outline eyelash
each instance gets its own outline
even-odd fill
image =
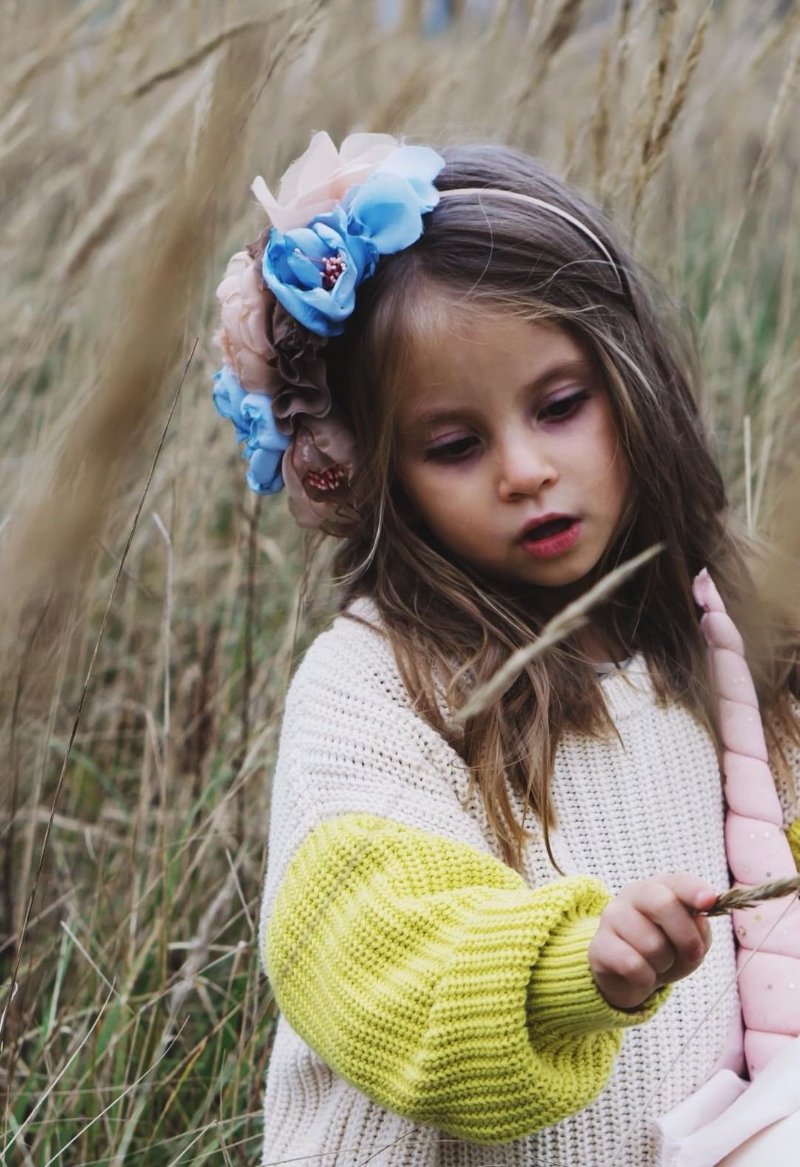
[[[583,389],[554,401],[541,410],[538,418],[544,420],[563,421],[573,416],[583,402],[587,400],[589,396],[588,390]]]
[[[474,451],[474,445],[478,439],[473,435],[465,435],[454,440],[425,448],[425,460],[452,462],[460,461]]]
[[[540,410],[537,420],[559,424],[572,418],[581,406],[590,396],[589,390],[581,390],[556,400]],[[425,460],[456,462],[466,459],[474,450],[475,444],[478,440],[475,435],[469,434],[441,444],[427,447],[425,451]]]

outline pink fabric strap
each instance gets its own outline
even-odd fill
[[[725,827],[727,860],[734,879],[738,885],[753,885],[797,874],[796,866],[784,833],[782,812],[768,762],[766,745],[754,684],[744,656],[743,641],[728,613],[708,572],[704,569],[693,582],[695,601],[705,612],[700,623],[708,646],[710,667],[718,699],[725,795],[728,807]],[[733,924],[739,947],[739,990],[745,1029],[744,1052],[751,1079],[800,1032],[800,906],[790,897],[734,913]]]

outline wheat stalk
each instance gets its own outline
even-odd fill
[[[587,622],[589,610],[606,599],[630,576],[641,566],[660,552],[662,546],[658,544],[647,549],[601,578],[593,587],[578,599],[569,604],[546,625],[536,640],[516,650],[488,681],[474,690],[467,701],[453,716],[452,720],[455,726],[462,726],[472,717],[484,710],[500,697],[524,667]]]
[[[752,887],[737,887],[719,895],[710,909],[696,913],[705,916],[716,916],[726,914],[736,910],[749,908],[772,899],[800,894],[800,874],[794,876]]]
[[[268,22],[263,19],[244,21],[215,33],[176,62],[154,73],[136,84],[129,94],[129,98],[139,98],[144,96],[157,86],[182,75],[204,61],[217,49],[233,38],[243,35],[262,33]]]
[[[529,112],[529,104],[549,73],[554,60],[564,45],[573,34],[579,21],[583,5],[583,0],[563,0],[541,44],[537,49],[531,70],[523,75],[523,81],[514,99],[514,107],[518,118]],[[533,14],[528,34],[533,34],[538,28],[538,11]]]
[[[634,233],[639,220],[645,194],[664,158],[670,135],[685,104],[691,80],[698,65],[711,19],[711,8],[709,5],[697,23],[661,122],[648,128],[643,142],[640,165],[636,175],[631,217]],[[662,46],[662,54],[654,73],[653,109],[656,113],[661,104],[661,91],[667,67],[666,48]]]
[[[757,189],[774,155],[778,138],[778,130],[786,109],[791,107],[800,74],[800,29],[792,41],[789,59],[781,79],[779,90],[769,116],[762,145],[754,166],[744,195],[740,201],[739,212],[720,264],[710,302],[714,307],[718,301],[728,275],[734,252]],[[707,332],[713,314],[710,310],[701,333],[701,342]]]

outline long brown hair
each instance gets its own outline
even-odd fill
[[[550,851],[548,830],[555,823],[549,784],[559,739],[566,729],[593,734],[612,731],[595,669],[572,637],[526,668],[494,706],[470,719],[462,737],[452,733],[437,694],[444,683],[449,708],[459,707],[472,687],[490,677],[515,648],[531,640],[565,600],[557,588],[514,587],[483,578],[466,562],[456,562],[415,517],[396,474],[392,409],[409,371],[429,288],[470,310],[499,309],[530,319],[552,319],[570,332],[603,373],[632,484],[631,505],[623,525],[593,573],[595,578],[656,541],[665,548],[592,617],[597,629],[625,651],[643,653],[660,699],[680,701],[714,734],[716,721],[691,585],[693,576],[706,564],[744,635],[762,706],[777,724],[789,726],[786,690],[798,691],[797,636],[787,617],[754,604],[754,587],[739,541],[727,524],[725,489],[699,418],[695,397],[697,373],[692,354],[674,324],[676,311],[628,257],[599,211],[528,156],[501,146],[476,146],[443,151],[447,165],[437,181],[440,190],[483,189],[444,197],[426,220],[423,235],[412,248],[382,259],[374,276],[360,287],[357,307],[344,335],[331,344],[330,377],[335,401],[351,424],[364,459],[355,487],[360,520],[340,545],[335,564],[344,581],[342,607],[361,594],[372,597],[385,627],[405,683],[420,714],[453,743],[468,764],[507,862],[520,866],[528,812],[534,816]],[[517,192],[548,202],[584,224],[586,232],[550,209],[492,192]],[[526,810],[520,818],[514,811],[508,789],[516,789]]]

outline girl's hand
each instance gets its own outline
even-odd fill
[[[711,934],[708,920],[693,913],[711,907],[717,893],[709,883],[687,873],[677,873],[658,876],[628,884],[608,905],[602,914],[599,928],[589,946],[589,963],[597,988],[611,1006],[624,1010],[637,1008],[658,988],[687,976],[701,964],[710,946]]]

